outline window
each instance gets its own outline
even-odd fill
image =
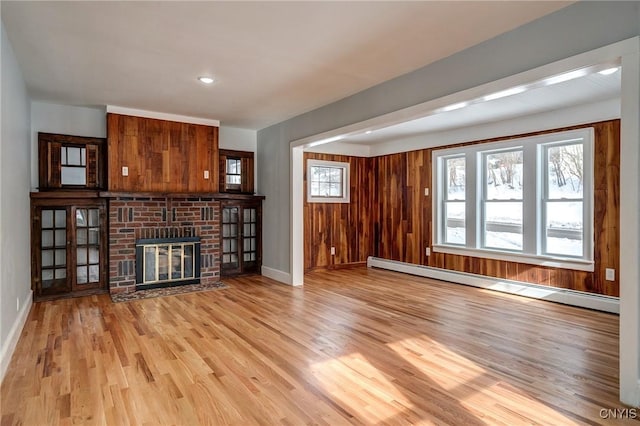
[[[571,143],[545,146],[544,155],[545,178],[543,204],[544,241],[543,250],[546,254],[554,255],[581,256],[583,252],[583,216],[584,202],[583,194],[584,170],[584,159],[583,144]]]
[[[443,207],[444,211],[443,217],[445,221],[444,227],[446,231],[444,235],[444,242],[452,244],[465,244],[465,157],[459,157],[448,158],[445,160],[446,186],[446,190],[443,195],[444,201]]]
[[[511,151],[482,153],[484,174],[483,179],[483,192],[481,200],[482,206],[481,211],[482,215],[483,247],[488,248],[523,251],[523,152],[521,148]]]
[[[86,185],[86,149],[82,147],[67,146],[63,145],[61,149],[61,181],[62,185]]]
[[[349,189],[349,163],[335,162],[316,160],[308,160],[307,167],[307,178],[308,184],[307,189],[308,193],[307,202],[313,202],[338,203],[348,203],[350,198]]]
[[[230,158],[228,157],[226,161],[226,188],[240,190],[241,184],[242,175],[241,166],[241,160],[238,158]]]
[[[220,169],[219,188],[219,192],[228,192],[254,194],[254,153],[249,151],[227,150],[221,149],[219,152],[219,165]]]
[[[47,133],[39,132],[38,137],[38,173],[39,181],[38,188],[46,190],[58,189],[71,190],[97,189],[104,188],[106,184],[106,169],[105,165],[106,153],[106,139]]]
[[[433,154],[433,178],[436,204],[434,210],[434,251],[593,271],[592,152],[593,129],[589,128],[492,143],[477,144],[451,149],[435,150]]]

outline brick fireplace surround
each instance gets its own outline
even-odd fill
[[[109,290],[111,294],[130,293],[136,290],[135,246],[136,240],[143,238],[168,238],[201,237],[201,283],[205,284],[220,281],[220,202],[210,197],[196,197],[114,196],[109,201]]]

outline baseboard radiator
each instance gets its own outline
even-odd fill
[[[565,289],[532,284],[518,281],[495,278],[476,274],[466,273],[390,260],[373,257],[368,257],[367,266],[399,272],[460,284],[512,294],[560,303],[568,305],[597,310],[612,313],[619,314],[619,298]]]

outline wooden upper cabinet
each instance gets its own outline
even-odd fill
[[[248,151],[226,150],[219,150],[219,168],[220,172],[219,181],[219,192],[224,192],[254,194],[254,153]]]
[[[39,190],[72,189],[105,189],[105,174],[105,154],[106,140],[102,138],[84,137],[40,132],[38,136]]]
[[[217,192],[219,172],[218,165],[218,127],[177,122],[109,113],[107,117],[108,141],[108,191],[142,192]]]

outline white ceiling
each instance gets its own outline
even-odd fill
[[[44,2],[4,1],[0,3],[2,20],[19,62],[31,96],[36,100],[83,106],[111,105],[220,120],[222,125],[259,129],[340,99],[433,62],[562,8],[572,1],[462,2],[435,1],[425,2]],[[196,76],[213,74],[218,81],[209,87],[197,82]]]

